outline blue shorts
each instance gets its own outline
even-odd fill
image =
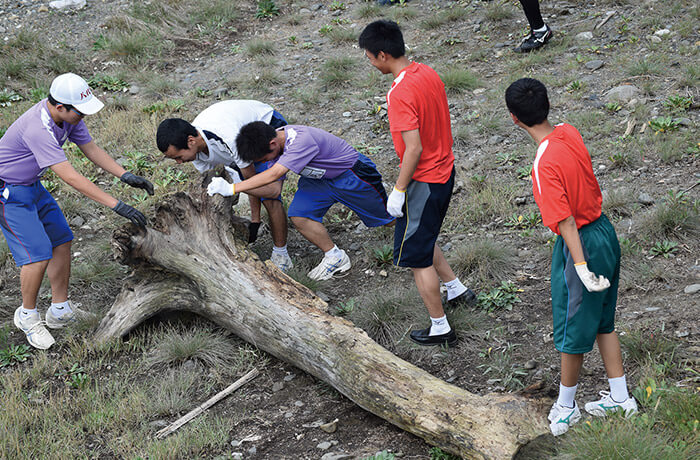
[[[72,240],[73,234],[63,214],[55,200],[39,181],[30,186],[6,184],[0,180],[0,226],[17,266],[22,266],[27,264],[51,259],[53,255],[53,248]]]
[[[287,213],[291,217],[305,217],[321,223],[324,216],[332,205],[337,202],[343,204],[356,213],[365,225],[369,227],[375,227],[385,225],[395,220],[386,210],[387,196],[382,184],[382,178],[373,162],[366,157],[360,154],[358,160],[352,168],[333,179],[312,179],[304,177],[299,178],[296,192]]]
[[[397,219],[394,240],[394,264],[401,267],[420,268],[425,268],[433,265],[434,247],[450,202],[454,183],[455,173],[454,168],[446,184],[420,182],[412,180],[406,190],[406,199],[403,209],[404,216]]]

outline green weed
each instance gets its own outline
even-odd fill
[[[684,112],[688,110],[692,106],[693,102],[692,96],[672,95],[667,98],[664,104],[666,108],[672,111],[677,112]]]
[[[23,344],[21,345],[11,345],[8,347],[0,350],[0,368],[13,365],[13,364],[18,363],[25,362],[31,355],[30,350],[32,349],[28,346]]]
[[[648,123],[651,128],[656,134],[660,133],[676,131],[680,126],[677,120],[675,120],[669,116],[667,117],[657,117],[649,121]]]
[[[513,214],[504,222],[504,226],[516,229],[527,229],[536,228],[541,222],[541,218],[538,212],[533,211],[529,211],[522,214]]]
[[[584,89],[585,85],[585,83],[578,80],[573,80],[567,87],[567,91],[571,93],[576,93],[580,92]]]
[[[504,152],[496,155],[496,163],[501,166],[507,166],[505,165],[511,166],[520,161],[520,158],[516,152]]]
[[[337,316],[345,316],[353,312],[356,306],[356,298],[352,298],[344,302],[340,302],[338,306],[335,307],[335,311]]]
[[[109,75],[99,74],[94,76],[87,81],[91,88],[101,88],[110,91],[121,91],[125,90],[129,88],[129,83],[117,77]]]
[[[347,7],[344,2],[336,0],[334,0],[330,3],[329,7],[329,11],[343,11],[347,9]]]
[[[678,243],[669,240],[665,240],[660,242],[656,242],[649,251],[650,255],[655,257],[660,255],[665,258],[669,258],[674,255],[678,248]]]
[[[515,284],[509,281],[502,281],[500,286],[495,287],[488,292],[483,292],[478,294],[477,299],[478,305],[483,309],[490,312],[503,309],[511,311],[515,303],[522,302],[516,293],[522,292]]]
[[[277,16],[281,13],[279,8],[273,0],[259,0],[257,3],[257,8],[255,16],[257,19],[270,18]]]
[[[9,107],[14,103],[19,102],[23,100],[22,96],[14,92],[8,91],[6,89],[0,92],[0,107]]]
[[[393,245],[389,244],[385,244],[380,247],[372,249],[372,255],[375,260],[379,265],[384,265],[393,263]]]
[[[490,381],[494,383],[498,383],[507,390],[512,391],[522,388],[524,386],[521,377],[528,375],[527,371],[513,363],[512,353],[517,345],[512,344],[508,341],[504,346],[496,348],[491,347],[484,351],[479,353],[479,356],[487,362],[477,367],[484,369],[483,374],[492,376]]]

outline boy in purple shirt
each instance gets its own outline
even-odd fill
[[[126,171],[93,141],[82,119],[86,115],[97,113],[104,105],[94,95],[84,79],[71,73],[58,76],[52,83],[49,97],[33,106],[12,124],[0,140],[0,226],[17,265],[21,267],[20,278],[23,304],[15,311],[14,324],[25,333],[30,345],[40,349],[48,349],[55,341],[44,325],[50,328],[61,328],[84,312],[72,307],[68,298],[72,233],[57,203],[39,181],[48,167],[60,178],[86,196],[106,206],[140,226],[145,226],[147,218],[139,211],[109,195],[75,170],[68,161],[62,148],[66,140],[74,142],[90,161],[134,187],[142,188],[152,195],[153,187],[149,181]],[[45,272],[48,273],[52,291],[52,302],[44,323],[36,309],[37,296]]]
[[[275,181],[291,170],[300,175],[295,196],[288,210],[288,214],[295,226],[304,237],[326,253],[320,264],[309,272],[309,277],[318,280],[329,280],[334,273],[348,271],[352,265],[346,253],[334,244],[322,223],[323,217],[334,203],[340,202],[355,212],[367,226],[393,225],[395,219],[386,212],[387,197],[382,184],[382,179],[374,164],[343,140],[321,129],[299,125],[288,125],[276,130],[264,122],[253,122],[242,127],[236,139],[238,153],[244,161],[276,161],[272,167],[248,179],[233,185],[221,177],[214,178],[208,187],[208,193],[228,196],[266,185]]]

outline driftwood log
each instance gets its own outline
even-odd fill
[[[327,314],[328,306],[310,291],[281,272],[270,262],[263,262],[245,246],[246,230],[242,220],[232,215],[230,198],[208,197],[202,191],[170,195],[159,207],[152,227],[145,229],[128,226],[116,231],[112,241],[114,253],[121,262],[136,267],[135,276],[127,283],[96,331],[96,340],[103,341],[123,336],[147,318],[166,310],[185,310],[201,315],[231,331],[244,340],[326,382],[363,408],[445,450],[466,458],[512,458],[522,445],[547,431],[542,404],[516,395],[504,394],[475,395],[439,379],[390,353],[347,320]]]

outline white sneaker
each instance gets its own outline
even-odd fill
[[[55,343],[55,340],[49,331],[46,329],[44,321],[42,321],[39,313],[27,315],[22,315],[21,311],[22,307],[16,309],[14,316],[14,325],[24,332],[30,345],[38,349],[45,350]]]
[[[329,280],[335,273],[348,271],[351,267],[351,262],[344,250],[340,250],[341,254],[341,257],[324,257],[320,264],[308,273],[309,278],[316,280]]]
[[[82,310],[75,306],[69,301],[70,305],[70,311],[62,313],[60,310],[53,307],[49,308],[46,314],[46,326],[53,329],[59,329],[64,327],[67,325],[82,319],[87,319],[94,316],[94,314]]]
[[[585,410],[590,414],[594,416],[600,416],[605,417],[607,413],[623,410],[626,418],[638,412],[638,407],[635,399],[631,396],[621,403],[614,401],[608,391],[600,391],[599,394],[603,397],[599,400],[593,401],[585,404]]]
[[[281,271],[286,272],[291,269],[294,265],[291,258],[288,254],[277,253],[273,252],[271,255],[270,259]]]
[[[581,420],[581,414],[578,405],[574,401],[574,407],[572,408],[560,405],[556,401],[549,412],[548,419],[550,422],[550,430],[554,436],[558,436],[568,431],[570,426]]]

